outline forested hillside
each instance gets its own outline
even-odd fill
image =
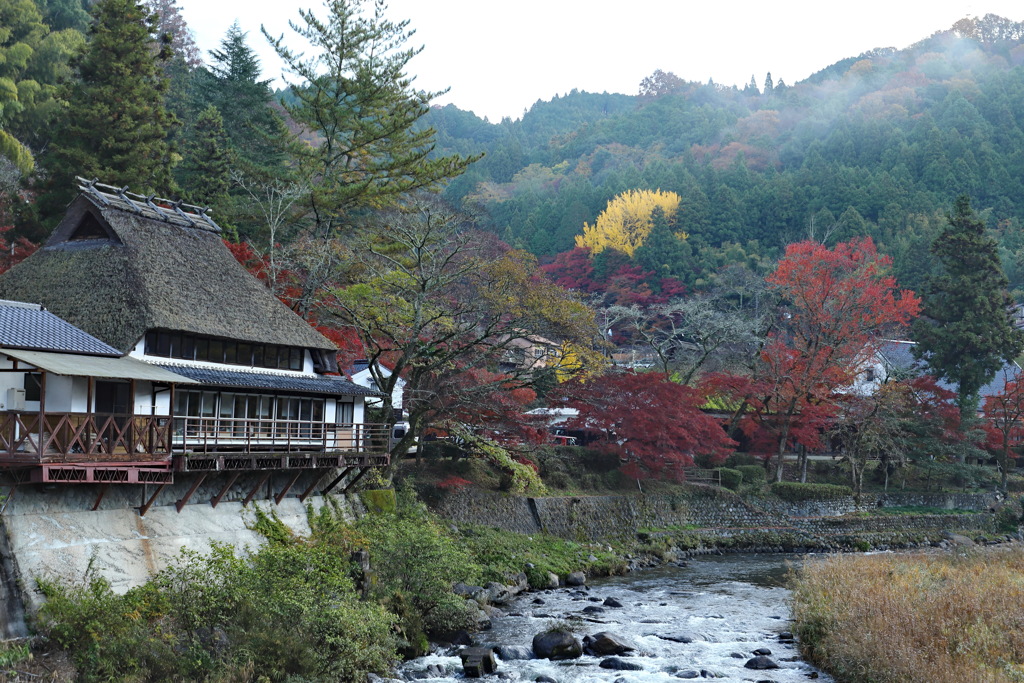
[[[966,192],[1000,242],[1002,260],[1019,298],[1024,284],[1024,241],[1020,227],[1024,205],[1024,25],[990,15],[980,19],[966,19],[903,50],[876,49],[829,66],[793,86],[768,77],[740,88],[684,81],[660,70],[643,81],[636,96],[577,92],[536,104],[521,120],[490,123],[452,106],[432,109],[428,122],[439,130],[439,147],[444,153],[485,151],[487,155],[448,187],[448,197],[482,213],[485,223],[510,243],[547,258],[574,248],[574,239],[618,194],[635,189],[673,191],[682,197],[673,228],[686,236],[685,262],[661,264],[690,286],[705,284],[722,265],[740,261],[754,268],[772,263],[786,243],[810,236],[830,242],[868,234],[894,259],[901,285],[919,288],[929,262],[927,250],[957,196]]]

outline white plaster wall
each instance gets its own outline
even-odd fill
[[[0,410],[7,410],[8,390],[14,388],[20,389],[24,388],[24,373],[8,372],[2,372],[0,375]],[[4,356],[0,358],[0,368],[13,368],[13,364],[8,357]],[[39,403],[35,403],[37,410]]]
[[[66,376],[47,373],[45,384],[45,405],[47,413],[66,412],[74,412],[73,401],[74,394],[73,390],[74,378]],[[83,392],[80,406],[84,407],[85,397]]]

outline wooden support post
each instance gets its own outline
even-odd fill
[[[243,501],[242,505],[244,507],[248,505],[254,497],[258,491],[267,481],[270,477],[270,472],[265,472],[259,481],[250,492]]]
[[[234,484],[239,476],[238,472],[232,473],[224,487],[221,490],[211,501],[211,505],[214,509],[219,503],[223,497]]]
[[[175,505],[178,513],[180,513],[183,508],[188,502],[191,497],[206,478],[206,472],[200,474],[184,496],[184,497],[178,500]]]
[[[284,498],[301,475],[303,470],[297,470],[281,491],[275,497],[275,504],[279,505]]]
[[[346,486],[342,491],[343,494],[348,492],[371,468],[369,467],[364,467]]]
[[[312,493],[314,489],[320,482],[326,474],[328,472],[324,471],[316,475],[310,485],[299,497],[300,503],[305,501],[308,496]]]
[[[140,517],[144,517],[150,508],[154,503],[156,499],[161,492],[165,488],[166,484],[160,484],[157,489],[146,503],[144,503],[142,507],[139,508]]]
[[[344,477],[348,475],[354,468],[350,467],[346,467],[325,489],[320,490],[320,495],[326,495],[342,481]]]
[[[97,497],[94,504],[91,509],[91,511],[97,511],[101,502],[105,495],[107,491],[109,485],[105,483],[101,485],[101,486]]]

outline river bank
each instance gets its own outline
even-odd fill
[[[881,683],[1009,683],[1024,678],[1024,641],[1020,627],[1024,620],[1024,590],[1019,579],[1024,571],[1024,548],[1007,546],[995,552],[971,550],[951,553],[836,556],[807,562],[797,576],[794,593],[794,630],[800,634],[803,649],[810,659],[834,673],[838,682],[849,683],[869,680]]]

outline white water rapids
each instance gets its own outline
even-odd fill
[[[791,683],[813,679],[831,683],[832,679],[802,660],[794,644],[779,643],[779,634],[791,630],[788,589],[784,585],[789,563],[799,560],[781,555],[732,555],[691,559],[687,567],[667,566],[591,582],[587,590],[567,588],[523,594],[505,610],[507,616],[493,619],[493,630],[475,635],[478,644],[531,647],[532,637],[556,621],[574,621],[580,637],[606,630],[636,645],[637,652],[620,657],[643,668],[637,671],[608,670],[598,666],[604,657],[584,656],[576,660],[554,661],[535,659],[499,661],[497,674],[479,680],[533,681],[541,675],[562,683],[598,681],[629,683],[677,682],[696,673],[698,680]],[[428,681],[464,680],[459,656],[454,650],[413,660],[402,667],[403,677],[422,677],[429,665],[439,665],[446,674],[421,679]],[[780,669],[752,670],[743,667],[758,648],[767,648]],[[602,606],[603,600],[614,597],[623,605],[622,609]],[[693,638],[691,643],[674,642],[658,636],[682,636]],[[603,613],[583,613],[587,606],[602,607]]]

